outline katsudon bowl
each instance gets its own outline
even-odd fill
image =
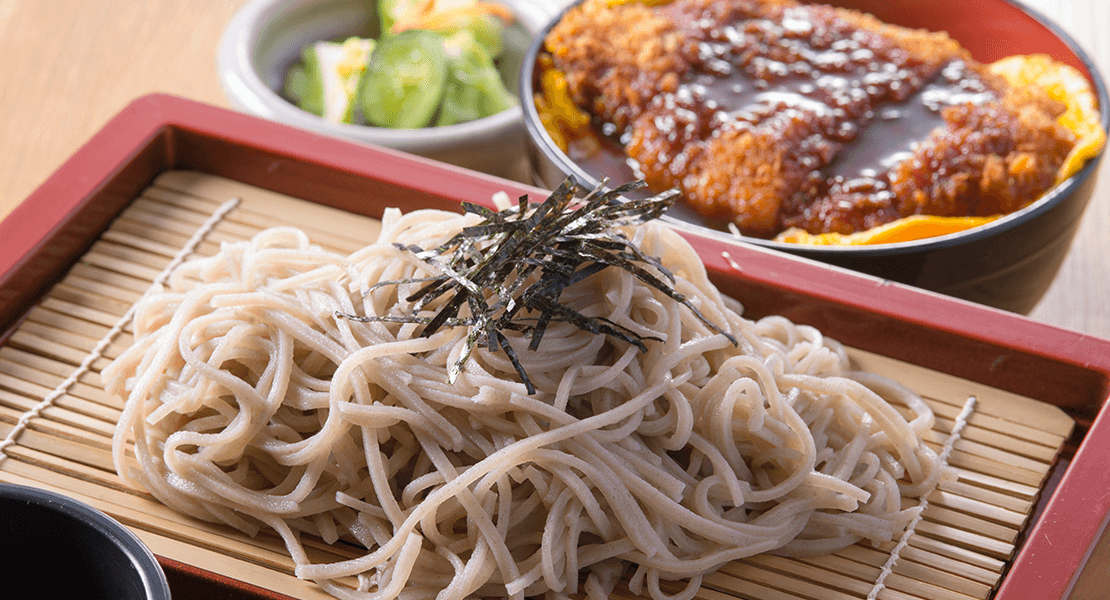
[[[1019,313],[1030,312],[1050,285],[1067,253],[1094,188],[1102,153],[1101,146],[1078,170],[1020,209],[981,225],[962,231],[907,241],[861,245],[812,245],[745,236],[702,219],[680,203],[663,218],[678,228],[777,250],[936,292]],[[1071,37],[1046,18],[1016,2],[997,0],[953,3],[942,0],[907,0],[895,3],[882,0],[835,0],[825,3],[866,12],[887,23],[932,31],[944,31],[968,50],[976,61],[987,64],[1008,56],[1044,54],[1077,70],[1089,83],[1097,104],[1101,135],[1106,134],[1110,113],[1105,82],[1089,56]],[[624,163],[620,148],[601,160],[575,161],[556,143],[542,122],[535,95],[542,91],[540,59],[548,33],[566,14],[565,10],[536,35],[523,63],[520,90],[534,184],[551,188],[570,175],[590,187],[606,179],[614,186],[623,182],[620,172],[632,172],[626,168],[611,169],[603,163]]]

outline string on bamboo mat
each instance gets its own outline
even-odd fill
[[[31,409],[22,414],[15,425],[0,443],[0,459],[7,455],[8,448],[16,443],[22,432],[28,427],[30,422],[48,408],[77,382],[79,378],[91,369],[91,365],[102,356],[105,351],[131,320],[135,310],[136,302],[130,306],[124,314],[99,341],[73,372]],[[153,281],[147,292],[164,284],[170,275],[188,256],[192,254],[204,239],[229,212],[239,205],[240,198],[232,198],[219,206],[200,226]]]
[[[908,544],[922,518],[928,504],[928,497],[932,494],[932,489],[921,495],[915,517],[911,520],[903,534],[884,564],[873,587],[867,596],[867,600],[875,600],[885,587],[885,580],[892,574],[901,552]],[[970,396],[957,416],[952,429],[943,446],[939,458],[943,467],[947,466],[949,457],[956,442],[960,439],[962,432],[975,408],[977,400],[975,396]]]

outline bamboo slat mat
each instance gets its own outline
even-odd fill
[[[221,242],[244,239],[271,225],[290,224],[305,230],[314,242],[342,253],[353,251],[376,237],[378,222],[213,176],[190,172],[166,172],[138,197],[0,347],[0,438],[6,439],[0,458],[0,481],[33,485],[60,491],[91,504],[132,528],[156,554],[297,598],[327,598],[326,593],[292,576],[293,565],[276,536],[263,533],[254,539],[227,528],[184,517],[156,502],[149,494],[124,486],[111,465],[111,437],[123,403],[103,390],[98,373],[132,341],[124,314],[228,199],[240,201],[198,239],[195,255],[216,253]],[[897,544],[856,545],[834,555],[801,559],[761,556],[733,563],[705,580],[698,598],[709,600],[849,599],[853,598],[965,600],[987,598],[1001,578],[1056,457],[1074,424],[1058,407],[873,354],[851,350],[858,367],[892,377],[923,395],[937,415],[937,424],[926,441],[939,451],[950,443],[949,463],[958,470],[958,479],[942,485],[929,496],[923,518],[898,551],[898,559],[890,573],[880,576]],[[332,549],[320,542],[313,546],[318,561],[351,556],[351,549]],[[960,418],[970,398],[976,399],[970,417]],[[950,436],[956,423],[967,421],[958,436]]]

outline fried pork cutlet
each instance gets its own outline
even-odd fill
[[[565,74],[572,99],[619,135],[628,156],[653,189],[680,188],[687,203],[707,219],[732,221],[744,234],[768,237],[790,226],[816,233],[859,231],[914,214],[983,215],[1012,211],[1049,189],[1075,138],[1054,121],[1064,107],[1033,88],[1013,89],[989,72],[947,35],[892,26],[855,11],[783,0],[677,0],[652,7],[636,2],[615,4],[610,0],[588,0],[566,14],[545,39],[555,67]]]

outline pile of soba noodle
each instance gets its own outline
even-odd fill
[[[693,312],[622,270],[611,266],[566,290],[560,300],[588,316],[605,317],[648,338],[646,350],[557,321],[551,324],[535,352],[520,333],[506,332],[537,392],[529,396],[506,354],[478,348],[452,384],[447,369],[462,353],[467,327],[447,327],[424,339],[412,323],[354,321],[336,315],[403,315],[416,284],[374,285],[440,274],[396,243],[433,248],[479,218],[435,211],[387,212],[379,242],[346,256],[321,250],[291,227],[265,230],[249,242],[226,244],[216,256],[189,261],[174,272],[163,292],[144,297],[134,320],[136,343],[103,373],[110,390],[128,399],[113,448],[119,473],[180,512],[254,533],[267,526],[279,533],[297,565],[296,573],[341,598],[421,598],[606,596],[623,577],[634,594],[681,599],[695,595],[703,577],[733,559],[766,552],[794,555],[826,554],[861,540],[890,541],[917,513],[901,509],[902,497],[927,493],[946,470],[920,439],[934,421],[922,399],[886,379],[851,371],[844,350],[816,330],[775,316],[751,322],[710,284],[698,256],[678,234],[651,223],[625,231],[646,254],[658,257],[677,277],[674,287],[711,321],[737,338],[737,344],[706,326]],[[302,535],[363,549],[357,558],[323,565],[310,562]],[[123,447],[132,436],[139,469],[131,468]]]

